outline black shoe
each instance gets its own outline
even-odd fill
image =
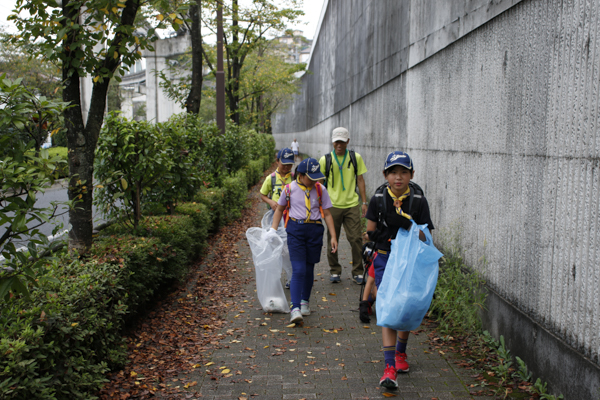
[[[370,323],[369,311],[370,305],[368,301],[360,301],[359,306],[359,317],[362,322],[366,323]]]

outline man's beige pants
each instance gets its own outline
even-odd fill
[[[351,246],[352,252],[352,276],[363,275],[362,246],[361,205],[344,209],[333,207],[329,209],[333,219],[336,235],[339,243],[340,234],[342,225],[343,225],[347,238]],[[328,241],[327,242],[328,250],[327,255],[330,268],[330,274],[342,275],[342,267],[338,259],[338,252],[331,254],[331,235],[328,229],[327,234]]]

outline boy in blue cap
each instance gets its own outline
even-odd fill
[[[267,213],[274,213],[274,211],[277,207],[277,202],[284,187],[288,184],[292,182],[291,170],[294,163],[294,153],[288,148],[283,148],[278,152],[277,159],[277,166],[276,171],[266,177],[260,190],[260,199],[270,207]],[[288,274],[288,278],[285,284],[286,289],[290,289],[291,277],[289,274],[290,263],[287,248],[285,244],[283,254],[284,269]]]
[[[303,321],[303,316],[310,315],[309,301],[314,280],[314,265],[319,262],[323,241],[324,229],[321,218],[324,218],[327,224],[328,230],[332,232],[331,243],[332,252],[337,252],[337,240],[331,215],[329,210],[332,206],[327,190],[317,181],[325,177],[321,172],[319,163],[313,158],[306,158],[296,168],[296,180],[285,187],[284,192],[279,199],[277,208],[273,219],[272,230],[276,230],[285,210],[287,210],[286,223],[287,241],[293,270],[290,290],[292,303],[290,323],[298,323]]]
[[[291,170],[294,163],[294,153],[288,148],[283,148],[278,153],[277,159],[278,165],[276,171],[269,175],[265,180],[260,190],[260,194],[261,200],[265,202],[273,211],[277,208],[277,201],[278,201],[284,186],[292,182]]]
[[[427,200],[418,186],[410,182],[414,175],[414,169],[412,161],[408,154],[399,151],[395,151],[388,154],[385,161],[383,174],[388,183],[379,188],[371,199],[366,213],[367,223],[367,232],[370,240],[375,242],[376,255],[373,261],[367,284],[373,281],[378,289],[381,282],[385,269],[391,248],[391,240],[395,239],[398,229],[411,229],[413,219],[418,224],[427,224],[430,230],[434,229]],[[397,388],[397,371],[408,372],[410,367],[406,361],[406,350],[409,332],[397,332],[391,328],[382,327],[383,347],[385,362],[384,374],[380,381],[380,385],[389,388]],[[425,235],[421,230],[420,239],[425,242]],[[361,301],[361,312],[364,305]]]

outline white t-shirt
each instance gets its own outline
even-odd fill
[[[293,141],[291,144],[291,147],[292,151],[298,151],[299,149],[299,143],[297,141]]]

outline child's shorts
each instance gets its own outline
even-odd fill
[[[374,274],[376,287],[378,288],[382,280],[385,269],[389,256],[389,252],[384,252],[378,250],[376,256],[374,257],[372,270],[373,268]]]

